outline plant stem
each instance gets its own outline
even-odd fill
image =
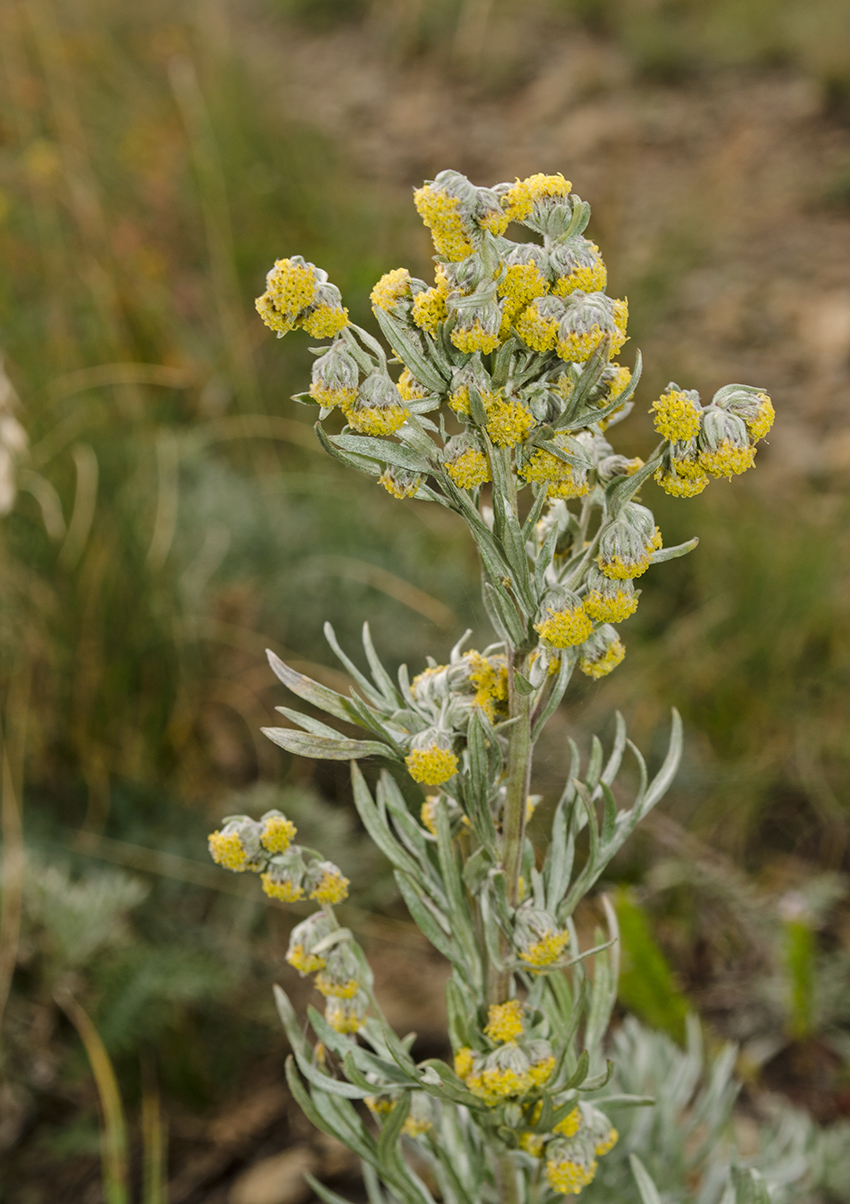
[[[526,808],[529,791],[532,758],[531,717],[533,695],[520,693],[515,684],[515,672],[527,675],[529,668],[529,656],[510,649],[508,660],[508,682],[510,717],[518,720],[510,730],[507,765],[506,795],[503,821],[502,858],[508,903],[514,908],[518,902],[519,884],[525,835]],[[495,974],[491,987],[494,1002],[504,1002],[509,996],[511,976],[509,970]],[[506,942],[503,941],[504,953],[508,952]]]
[[[499,1156],[498,1175],[502,1204],[519,1204],[519,1196],[517,1184],[516,1168],[511,1154],[505,1152]]]

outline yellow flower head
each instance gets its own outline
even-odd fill
[[[433,287],[417,294],[414,299],[412,311],[412,317],[415,324],[431,334],[435,334],[439,325],[446,320],[448,313],[446,305],[445,292],[437,287]]]
[[[454,753],[435,742],[423,748],[414,748],[405,759],[410,775],[415,781],[428,785],[440,785],[446,782],[456,773],[458,766],[458,758]]]
[[[458,487],[466,489],[476,488],[492,480],[489,462],[485,454],[475,447],[469,446],[455,458],[446,462],[446,471]]]
[[[304,891],[301,885],[294,881],[288,879],[278,880],[269,872],[265,872],[260,875],[263,891],[270,897],[288,903],[295,902],[303,898]]]
[[[294,839],[297,832],[295,825],[284,816],[278,813],[269,813],[260,820],[265,823],[260,836],[263,847],[271,853],[284,853]]]
[[[460,173],[448,170],[439,173],[434,181],[428,182],[414,192],[414,203],[425,225],[430,229],[437,251],[451,261],[460,261],[473,253],[482,230],[487,230],[494,235],[501,235],[506,227],[508,219],[502,211],[496,196],[491,190],[476,187]]]
[[[303,975],[316,972],[322,969],[325,963],[323,958],[307,951],[303,944],[298,943],[290,946],[286,956],[286,961]]]
[[[315,981],[315,986],[324,996],[345,999],[352,999],[361,987],[355,978],[339,983],[322,971],[317,974]]]
[[[409,369],[405,368],[401,374],[397,383],[399,393],[403,400],[408,401],[420,400],[429,396],[429,392],[412,374]]]
[[[540,1158],[543,1154],[545,1143],[545,1137],[530,1131],[525,1131],[520,1134],[518,1141],[519,1147],[533,1157]]]
[[[499,314],[499,322],[494,330],[489,328],[477,317],[472,320],[471,324],[462,326],[458,324],[451,332],[451,341],[460,350],[466,353],[472,353],[478,351],[487,354],[495,349],[499,344],[500,340],[499,331],[501,323],[501,314]]]
[[[337,341],[315,360],[312,369],[310,396],[323,407],[332,408],[338,405],[345,411],[356,400],[359,377],[359,367],[350,352],[341,341]]]
[[[509,447],[521,442],[526,438],[536,424],[534,417],[530,410],[519,401],[505,399],[500,396],[491,396],[492,400],[484,400],[488,419],[486,429],[491,440],[497,445]]]
[[[404,423],[410,415],[409,409],[403,405],[398,389],[389,377],[376,370],[371,373],[361,384],[356,400],[346,411],[346,416],[352,428],[364,434],[385,436],[395,433]]]
[[[546,485],[548,497],[570,499],[586,495],[589,489],[586,469],[566,462],[545,448],[538,448],[520,470],[521,476],[527,481]],[[565,452],[576,455],[577,445],[571,442],[569,437],[559,432],[554,435],[553,442]]]
[[[626,340],[624,317],[626,302],[612,301],[602,293],[587,293],[576,291],[566,298],[564,315],[559,325],[556,342],[556,350],[559,357],[568,362],[581,363],[589,358],[605,335],[610,337],[609,360],[618,354]]]
[[[501,1043],[513,1040],[521,1035],[524,1030],[522,1004],[515,999],[502,1004],[490,1005],[488,1016],[488,1023],[484,1030],[485,1034],[494,1042]]]
[[[348,889],[349,881],[333,863],[326,861],[322,861],[313,864],[310,868],[309,875],[310,883],[313,887],[309,895],[310,899],[324,905],[334,905],[343,902],[348,896]]]
[[[378,479],[378,484],[394,497],[400,500],[414,496],[422,483],[422,475],[411,470],[388,465],[384,472]]]
[[[607,270],[597,245],[581,236],[575,236],[567,241],[556,245],[550,253],[550,261],[551,269],[558,277],[552,289],[553,295],[566,296],[570,293],[579,290],[586,293],[604,291],[607,284]]]
[[[373,308],[391,311],[402,301],[410,297],[411,293],[411,279],[409,271],[405,268],[397,268],[383,275],[375,285],[370,295],[370,300]]]
[[[507,665],[501,657],[487,658],[476,651],[471,651],[463,657],[469,669],[469,683],[475,690],[474,703],[483,709],[491,720],[495,719],[498,708],[507,702],[508,692]]]
[[[754,443],[768,434],[773,424],[775,413],[771,399],[764,391],[751,386],[732,384],[724,387],[717,391],[712,400],[712,408],[722,410],[743,420],[750,438]]]
[[[594,679],[598,679],[608,674],[622,662],[625,656],[625,648],[612,628],[605,626],[592,636],[583,649],[579,662],[579,667],[584,674]],[[604,646],[595,642],[603,632],[614,633],[612,637],[607,638]]]
[[[574,1160],[568,1156],[560,1157],[548,1157],[546,1164],[545,1177],[550,1187],[555,1191],[565,1194],[577,1195],[592,1182],[596,1174],[597,1164],[594,1158],[589,1164],[581,1160]]]
[[[436,808],[439,801],[439,796],[428,796],[422,805],[420,812],[420,818],[423,825],[432,836],[436,837],[438,834],[436,816]]]
[[[659,399],[653,402],[651,410],[655,413],[654,422],[655,430],[664,438],[672,442],[685,442],[696,437],[700,433],[701,423],[701,409],[696,392],[679,390],[677,386],[671,383]]]
[[[249,865],[248,855],[237,832],[224,833],[220,831],[216,831],[208,837],[209,849],[212,858],[217,864],[236,872],[241,872],[247,869]]]
[[[333,298],[329,301],[323,301],[307,311],[302,320],[303,329],[314,338],[332,338],[348,324],[348,310],[342,307],[341,303],[335,304]],[[325,286],[327,290],[334,286]]]
[[[548,175],[538,173],[521,181],[517,179],[516,183],[507,190],[502,201],[508,220],[523,222],[532,215],[536,205],[553,200],[562,201],[568,199],[572,188],[571,182],[565,179],[562,174]]]
[[[583,643],[592,632],[592,623],[579,599],[573,594],[560,590],[551,594],[544,608],[544,617],[534,626],[537,633],[552,647],[562,649]]]
[[[362,1027],[369,1001],[361,991],[351,998],[329,997],[326,1002],[325,1013],[325,1020],[337,1033],[350,1034],[358,1032]]]
[[[558,298],[547,296],[535,300],[523,310],[515,323],[517,332],[524,342],[532,349],[542,353],[552,350],[555,346],[558,331],[564,308],[563,302]]]
[[[752,438],[757,440],[767,435],[772,427],[775,417],[775,412],[770,396],[760,391],[757,395],[759,399],[759,406],[756,415],[749,419],[745,419],[748,429]]]
[[[279,334],[285,334],[294,329],[307,309],[315,300],[319,286],[328,277],[312,264],[303,260],[299,255],[291,258],[277,260],[266,278],[266,292],[255,301],[257,311],[265,324]]]
[[[580,1109],[576,1107],[553,1126],[553,1132],[560,1135],[568,1138],[574,1136],[581,1126],[582,1120]]]
[[[473,1051],[468,1047],[462,1047],[455,1052],[454,1059],[454,1070],[456,1075],[464,1081],[471,1072],[473,1067],[474,1059]]]
[[[663,462],[655,472],[653,478],[665,492],[674,497],[687,498],[695,496],[702,492],[709,482],[709,477],[699,462],[695,441],[691,441],[684,449],[675,448],[676,454],[666,453]]]
[[[609,579],[595,568],[591,568],[587,582],[589,588],[583,603],[586,612],[595,622],[610,623],[620,623],[637,611],[638,597],[630,579],[616,580]]]
[[[569,932],[559,928],[554,914],[539,909],[530,903],[525,903],[518,909],[514,942],[519,958],[528,966],[540,969],[559,961],[569,942]]]
[[[559,932],[553,931],[541,937],[519,952],[521,960],[534,967],[544,967],[558,961],[561,957],[569,942],[569,933],[564,930]]]
[[[597,1157],[601,1157],[608,1153],[612,1149],[619,1139],[618,1131],[612,1127],[604,1138],[596,1144],[595,1150]]]
[[[716,478],[729,477],[743,473],[755,464],[756,447],[742,446],[729,438],[721,440],[715,448],[701,451],[699,455],[699,465]]]

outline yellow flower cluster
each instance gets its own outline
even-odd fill
[[[325,968],[325,960],[321,957],[306,950],[303,944],[298,943],[290,946],[286,956],[286,961],[301,974],[315,973]]]
[[[583,607],[592,620],[605,623],[616,623],[624,621],[636,611],[638,604],[638,599],[633,590],[629,591],[622,589],[610,592],[599,589],[592,589],[583,600]]]
[[[548,610],[549,618],[535,624],[535,631],[553,647],[562,649],[583,643],[593,631],[592,623],[583,606],[579,605],[559,611]]]
[[[687,498],[695,496],[702,492],[709,482],[709,477],[696,459],[691,457],[671,459],[669,467],[660,466],[655,472],[653,478],[665,492],[674,497]]]
[[[520,315],[515,325],[517,332],[527,345],[541,354],[551,350],[555,345],[559,325],[557,319],[540,308],[537,303],[533,301]]]
[[[484,354],[490,353],[499,345],[500,339],[498,331],[494,332],[488,329],[476,318],[469,326],[457,325],[451,332],[451,341],[461,352],[470,353],[479,351]]]
[[[508,698],[508,683],[507,666],[502,663],[495,663],[476,651],[471,651],[465,658],[470,666],[470,683],[476,690],[474,701],[492,720],[495,716],[498,705],[506,703]]]
[[[297,832],[295,825],[288,819],[281,815],[267,817],[266,821],[260,837],[261,843],[266,850],[273,853],[282,853],[288,848],[294,839]]]
[[[674,442],[685,442],[699,435],[701,425],[699,404],[682,391],[670,389],[653,402],[650,413],[654,411],[654,428],[664,438]]]
[[[410,415],[410,411],[405,406],[371,406],[365,405],[359,408],[351,407],[346,411],[346,416],[350,425],[359,432],[365,434],[385,437],[393,434],[402,426]]]
[[[586,475],[547,450],[539,447],[520,471],[521,476],[529,483],[534,482],[547,485],[547,496],[554,498],[571,499],[584,496],[588,493],[589,487]]]
[[[248,857],[238,833],[234,832],[226,834],[216,830],[208,837],[209,849],[212,859],[221,866],[235,872],[242,872],[248,868]]]
[[[403,400],[408,401],[420,400],[428,397],[428,391],[412,374],[409,369],[405,368],[401,374],[397,383],[399,393]]]
[[[699,465],[713,476],[719,478],[726,477],[730,478],[734,474],[740,474],[753,466],[757,449],[753,446],[740,446],[730,439],[723,439],[715,450],[702,450],[699,455]]]
[[[537,173],[521,181],[517,179],[516,183],[506,192],[502,202],[509,220],[521,222],[532,214],[535,204],[541,201],[554,199],[559,200],[568,198],[572,187],[571,182],[565,179],[562,174],[552,175]]]
[[[305,894],[302,886],[289,880],[277,881],[268,871],[261,873],[260,877],[263,891],[270,897],[283,902],[291,903],[301,900]]]
[[[456,773],[458,766],[458,758],[453,752],[441,748],[435,744],[428,748],[412,750],[405,759],[410,775],[418,782],[428,785],[440,785],[447,781]]]
[[[401,500],[414,496],[418,489],[422,478],[417,474],[411,474],[405,477],[400,476],[388,468],[378,479],[377,483],[395,498]]]
[[[360,984],[353,978],[339,984],[334,979],[320,971],[314,980],[314,985],[319,992],[326,997],[350,999],[356,995],[360,988]]]
[[[522,1003],[515,999],[502,1004],[490,1005],[488,1015],[488,1023],[484,1030],[485,1034],[494,1042],[501,1043],[510,1041],[521,1035],[524,1030]]]
[[[322,284],[327,276],[320,275],[315,266],[296,258],[276,260],[266,279],[267,291],[255,300],[256,309],[265,324],[281,336],[301,325],[310,334],[318,338],[332,337],[348,324],[348,311],[337,304],[332,304],[323,299],[323,288],[328,296],[328,288]]]
[[[569,942],[569,933],[565,930],[559,932],[553,930],[520,950],[520,958],[530,966],[537,967],[543,967],[551,964],[560,959]]]
[[[370,300],[373,307],[388,311],[392,310],[402,300],[410,295],[410,286],[411,280],[409,271],[405,268],[397,268],[383,275],[374,286],[370,295]]]
[[[468,448],[455,459],[446,464],[446,471],[459,488],[472,489],[491,481],[490,466],[487,457],[479,450],[475,448]]]
[[[309,898],[319,903],[335,905],[344,901],[348,896],[348,890],[349,880],[343,876],[339,870],[334,867],[325,870],[316,886],[311,892]]]
[[[513,446],[523,441],[535,426],[535,420],[531,412],[520,401],[508,400],[496,396],[490,402],[484,401],[488,419],[486,429],[492,441],[499,446]]]
[[[636,559],[627,559],[619,555],[614,555],[605,559],[601,554],[596,560],[602,572],[609,578],[623,580],[635,578],[641,575],[650,567],[652,552],[660,549],[664,545],[660,529],[656,527],[650,543]]]
[[[444,288],[438,286],[427,289],[415,296],[412,309],[412,317],[415,324],[430,333],[435,334],[440,323],[444,322],[448,316],[446,304],[446,293]]]
[[[625,648],[620,640],[616,638],[610,644],[602,656],[595,658],[584,656],[580,657],[579,666],[584,674],[594,679],[598,679],[612,672],[623,660],[625,656]]]
[[[546,1180],[552,1189],[563,1194],[579,1194],[584,1187],[589,1185],[594,1179],[598,1163],[594,1160],[587,1166],[567,1158],[548,1159],[546,1166]]]

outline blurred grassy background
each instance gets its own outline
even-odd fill
[[[264,663],[265,645],[331,684],[340,682],[320,634],[326,618],[350,646],[367,616],[390,663],[442,652],[465,625],[481,628],[475,569],[463,531],[443,511],[394,500],[318,453],[306,413],[288,400],[309,369],[304,339],[268,339],[251,305],[273,258],[296,251],[327,268],[357,320],[369,326],[368,291],[380,273],[402,262],[425,275],[431,249],[410,202],[410,186],[450,165],[485,183],[538,170],[563,170],[590,203],[615,290],[631,298],[633,340],[648,360],[645,401],[672,376],[707,393],[731,378],[768,386],[780,416],[757,473],[684,504],[652,495],[668,544],[698,533],[701,549],[649,578],[620,675],[582,690],[556,726],[540,765],[542,785],[555,787],[568,728],[587,736],[621,706],[643,748],[656,748],[671,703],[683,710],[689,736],[686,763],[660,823],[619,869],[624,880],[643,881],[641,901],[692,1000],[726,1027],[742,1005],[721,974],[781,964],[778,898],[847,870],[850,652],[847,474],[850,469],[850,15],[839,0],[188,0],[131,7],[112,0],[8,0],[0,12],[0,256],[0,345],[31,450],[17,462],[18,499],[0,522],[0,661],[2,665],[4,904],[0,941],[0,1006],[5,1005],[0,1147],[9,1151],[2,1189],[10,1201],[99,1199],[95,1098],[82,1048],[56,997],[70,990],[97,1023],[132,1113],[154,1073],[172,1119],[172,1200],[224,1199],[235,1168],[299,1135],[275,1084],[282,1050],[269,1002],[288,922],[201,864],[208,827],[236,806],[259,811],[282,798],[362,886],[358,906],[394,910],[390,890],[349,818],[344,772],[287,760],[257,732],[281,697]],[[850,950],[840,879],[807,914],[826,956]],[[227,1145],[221,1137],[240,1091],[270,1099]],[[744,897],[765,921],[748,944],[733,913]],[[840,1113],[847,1070],[832,1066],[828,1089]],[[748,997],[750,1040],[768,1014]],[[374,930],[376,958],[403,938]],[[644,416],[632,423],[637,452],[651,436]],[[688,859],[702,868],[692,881],[676,871]]]

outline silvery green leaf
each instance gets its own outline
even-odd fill
[[[328,1094],[341,1097],[349,1100],[356,1099],[364,1099],[367,1095],[374,1094],[374,1088],[365,1090],[345,1081],[332,1078],[327,1074],[320,1071],[307,1058],[300,1056],[296,1051],[295,1056],[299,1071],[310,1083]]]
[[[527,541],[532,537],[535,527],[541,516],[548,499],[547,489],[541,487],[538,491],[534,501],[523,523],[522,534],[523,539]]]
[[[695,549],[699,543],[699,538],[695,537],[684,543],[668,548],[663,548],[652,553],[651,560],[651,564],[656,564],[676,558],[682,557]]]
[[[514,670],[513,680],[514,686],[518,693],[522,695],[528,695],[534,693],[537,687],[517,670]]]
[[[630,1108],[654,1106],[657,1102],[656,1097],[644,1095],[624,1094],[616,1094],[599,1097],[594,1102],[606,1110],[617,1108]]]
[[[315,1127],[329,1135],[348,1144],[346,1135],[338,1130],[336,1126],[327,1122],[318,1110],[314,1107],[312,1099],[306,1090],[296,1068],[294,1058],[290,1054],[285,1063],[285,1073],[293,1098],[307,1118]]]
[[[584,1081],[582,1089],[587,1092],[601,1090],[610,1080],[614,1070],[614,1061],[608,1060],[606,1064],[606,1070],[592,1078],[588,1078]]]
[[[340,1195],[327,1187],[313,1176],[309,1171],[304,1171],[304,1178],[305,1180],[319,1198],[327,1204],[350,1204],[350,1202]]]
[[[388,1163],[397,1155],[395,1148],[401,1135],[401,1131],[410,1109],[410,1093],[404,1092],[382,1122],[377,1147],[378,1158],[381,1163]]]
[[[444,927],[424,898],[414,888],[412,880],[397,869],[394,875],[405,902],[414,921],[432,945],[450,961],[464,975],[466,967],[464,959],[460,956]]]
[[[311,734],[332,739],[338,739],[340,734],[329,726],[311,717],[287,707],[278,706],[274,709]]]
[[[279,746],[290,753],[315,759],[344,760],[358,759],[371,756],[392,757],[392,750],[385,745],[370,741],[358,741],[339,737],[335,739],[282,728],[261,728],[262,733]]]
[[[653,1181],[640,1160],[635,1153],[630,1153],[629,1160],[633,1175],[641,1197],[642,1204],[662,1204],[661,1198]]]
[[[607,898],[602,896],[609,931],[610,947],[599,952],[594,959],[593,980],[589,1000],[585,1034],[585,1043],[592,1054],[600,1046],[608,1029],[616,1000],[619,975],[619,933],[616,915]]]
[[[663,796],[671,784],[678,770],[683,748],[683,727],[681,717],[677,709],[672,707],[672,719],[670,740],[666,757],[661,767],[648,788],[640,812],[642,819]]]
[[[332,650],[348,672],[361,688],[368,701],[379,709],[385,704],[382,696],[362,673],[341,648],[337,640],[334,629],[329,622],[324,622],[323,631],[326,639]]]
[[[561,653],[559,671],[553,686],[540,714],[535,717],[532,734],[532,743],[536,742],[543,728],[559,705],[563,697],[568,685],[578,658],[574,650],[568,649]]]
[[[287,994],[279,985],[274,984],[273,991],[277,1010],[293,1052],[307,1058],[312,1057],[312,1051]]]
[[[563,1090],[570,1090],[582,1086],[587,1078],[590,1062],[588,1050],[584,1049],[579,1056],[576,1067],[567,1081],[563,1086]]]
[[[483,585],[483,592],[488,611],[492,615],[497,616],[498,622],[493,621],[497,631],[501,634],[515,646],[521,646],[527,638],[527,633],[524,627],[511,598],[504,588],[490,581],[485,581]]]
[[[559,426],[563,425],[568,430],[577,430],[583,427],[598,423],[610,418],[609,427],[617,422],[629,412],[632,404],[631,399],[640,380],[642,368],[641,351],[637,351],[635,366],[629,384],[604,407],[593,406],[576,415],[571,412],[570,422],[560,422]]]
[[[404,324],[385,310],[376,307],[374,312],[381,328],[390,345],[399,355],[416,379],[434,393],[441,394],[445,392],[449,381],[448,374],[444,377],[436,366],[423,356],[419,348],[412,341]]]
[[[465,1106],[481,1111],[486,1110],[486,1104],[471,1092],[446,1063],[436,1059],[429,1059],[422,1063],[423,1067],[433,1071],[441,1083],[441,1089],[434,1088],[430,1081],[427,1085],[422,1079],[423,1089],[427,1089],[429,1094],[446,1097]]]
[[[342,434],[329,437],[331,443],[341,450],[352,453],[380,462],[425,473],[430,472],[432,467],[429,461],[406,444],[393,442],[372,436]]]
[[[474,1013],[474,1003],[470,1006],[465,998],[461,988],[454,978],[450,978],[446,985],[446,1000],[449,1036],[454,1047],[470,1046],[470,1012]],[[429,1067],[429,1074],[436,1075],[435,1071]],[[441,1081],[437,1075],[437,1083]]]
[[[311,704],[341,720],[360,724],[354,709],[349,701],[341,695],[294,670],[277,657],[271,650],[267,649],[266,653],[271,669],[281,682],[295,694]]]
[[[493,863],[490,851],[482,845],[467,860],[463,868],[463,880],[470,894],[476,896],[482,883],[488,875]]]
[[[596,734],[592,735],[591,751],[587,771],[583,780],[590,797],[592,797],[599,780],[603,763],[603,750],[601,742]]]
[[[626,744],[627,732],[626,724],[621,713],[616,711],[616,730],[614,743],[611,754],[600,779],[601,783],[611,786],[615,779],[619,770]]]
[[[339,448],[325,432],[320,423],[316,423],[314,428],[322,446],[329,454],[349,467],[374,476],[379,476],[383,471],[383,464],[378,460],[346,452]]]
[[[747,1169],[733,1168],[732,1173],[735,1192],[735,1204],[770,1204],[770,1195],[763,1177],[758,1170],[753,1168]]]
[[[411,877],[417,883],[421,878],[421,872],[415,861],[402,847],[394,837],[375,804],[362,774],[354,763],[351,769],[354,802],[359,816],[372,840],[393,865]]]

